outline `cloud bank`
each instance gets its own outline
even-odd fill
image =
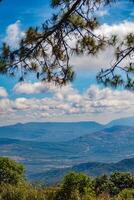
[[[13,100],[8,98],[4,98],[0,99],[0,120],[2,121],[3,118],[7,119],[7,122],[15,122],[22,121],[20,122],[35,121],[55,121],[57,120],[62,121],[64,118],[68,121],[75,121],[93,119],[95,115],[100,122],[111,120],[113,116],[119,116],[122,112],[123,116],[129,115],[133,115],[134,111],[134,95],[132,92],[124,90],[124,91],[113,90],[109,88],[102,88],[102,89],[97,86],[93,85],[88,88],[85,92],[81,93],[76,89],[73,88],[72,85],[65,86],[61,88],[57,88],[56,86],[52,85],[47,86],[46,89],[42,90],[42,84],[36,83],[32,84],[28,83],[21,84],[21,88],[18,84],[15,87],[17,93],[30,94],[34,91],[34,93],[49,92],[52,94],[50,97],[47,96],[43,98],[28,98],[20,97]],[[31,89],[33,85],[33,90]]]

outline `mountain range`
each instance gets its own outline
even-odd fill
[[[32,141],[36,141],[41,142],[39,141],[50,142],[55,142],[68,141],[74,139],[83,135],[91,133],[96,131],[101,130],[104,128],[104,127],[105,126],[95,122],[68,122],[66,123],[62,122],[42,123],[33,122],[29,123],[23,124],[20,123],[13,125],[2,127],[0,127],[0,138],[8,138],[22,140]]]
[[[123,118],[114,120],[107,124],[107,126],[111,127],[112,126],[120,125],[127,126],[134,126],[134,116],[130,116],[132,117]]]
[[[31,176],[30,178],[37,181],[39,180],[46,183],[47,184],[55,184],[62,180],[63,177],[68,173],[72,171],[78,172],[82,172],[92,177],[99,176],[106,174],[110,174],[114,172],[128,172],[128,171],[134,174],[134,158],[130,158],[132,159],[126,159],[119,161],[121,162],[113,163],[108,163],[94,162],[82,163],[69,168],[59,169],[54,170],[50,170],[46,172],[42,173],[31,174]]]
[[[59,180],[60,176],[64,173],[69,170],[80,170],[86,172],[85,169],[92,175],[98,175],[102,173],[108,172],[109,173],[114,170],[119,170],[118,166],[120,166],[120,169],[125,170],[124,166],[124,162],[120,162],[121,160],[134,158],[134,117],[127,118],[115,120],[105,125],[100,124],[95,122],[74,122],[62,123],[58,122],[52,123],[32,123],[11,125],[11,126],[0,127],[0,156],[7,156],[12,158],[18,161],[23,163],[26,167],[26,175],[31,179],[37,179],[44,176],[44,178],[49,179],[50,183],[53,179]],[[129,165],[125,168],[128,170],[130,169],[130,159],[129,161]],[[132,159],[132,163],[134,162]]]

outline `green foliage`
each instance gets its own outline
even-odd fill
[[[45,200],[45,191],[41,189],[35,188],[31,185],[25,184],[21,184],[17,186],[11,185],[6,184],[8,185],[2,185],[0,189],[0,199],[3,200]]]
[[[116,87],[120,86],[126,89],[134,90],[134,76],[133,78],[134,72],[134,63],[133,59],[134,47],[134,33],[130,33],[125,37],[123,41],[119,42],[116,36],[112,36],[112,37],[109,41],[110,45],[114,45],[115,47],[115,54],[116,60],[115,62],[109,69],[103,70],[100,71],[97,76],[97,79],[99,83],[103,83],[105,86],[109,86]],[[128,56],[130,61],[126,66],[122,66],[121,62],[127,58]]]
[[[120,192],[117,199],[120,200],[133,200],[134,198],[134,189],[124,189],[124,190]]]
[[[113,189],[114,190],[110,192],[114,195],[115,195],[117,194],[124,189],[130,188],[134,188],[134,177],[129,173],[123,173],[115,172],[117,173],[113,173],[110,177],[110,180],[113,184],[114,185]]]
[[[67,174],[64,178],[63,182],[59,191],[57,192],[56,197],[55,199],[58,200],[63,200],[61,199],[68,200],[80,200],[82,199],[89,200],[93,198],[94,194],[92,186],[92,182],[91,178],[84,174],[80,173],[70,172],[72,173]]]
[[[134,188],[134,177],[129,173],[125,173],[117,172],[110,175],[111,176],[104,175],[100,177],[97,177],[94,181],[94,185],[95,191],[97,195],[104,193],[111,194],[109,195],[114,196],[118,194],[123,190],[129,188]]]
[[[8,184],[15,185],[23,181],[24,181],[24,169],[23,165],[19,164],[12,160],[8,158],[5,158],[1,157],[0,160],[0,184]]]
[[[0,158],[0,200],[134,200],[134,177],[129,173],[121,173],[117,172],[112,174],[109,176],[105,175],[98,177],[93,180],[88,176],[82,173],[71,172],[65,176],[62,182],[57,186],[50,187],[46,188],[42,185],[36,184],[30,184],[23,179],[23,175],[24,169],[22,165],[18,164],[14,161],[7,158]]]
[[[6,63],[2,58],[0,61],[0,73],[6,73],[7,72],[6,67]]]
[[[107,175],[105,175],[95,178],[94,183],[94,187],[96,195],[99,195],[103,193],[111,194],[111,192],[114,186],[113,183],[112,183]]]
[[[46,188],[45,190],[45,194],[46,200],[55,200],[56,198],[57,193],[59,190],[59,188],[55,187],[49,187],[51,188]]]

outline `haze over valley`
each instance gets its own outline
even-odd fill
[[[118,169],[134,171],[134,127],[133,123],[134,121],[134,117],[126,118],[115,120],[105,125],[99,124],[95,122],[72,122],[66,123],[59,122],[51,123],[32,123],[11,125],[11,126],[0,127],[0,156],[4,156],[12,158],[26,165],[26,175],[32,180],[36,179],[37,180],[41,179],[45,179],[46,176],[49,183],[57,181],[63,174],[69,170],[76,170],[80,171],[82,166],[86,166],[86,172],[94,176],[99,175],[105,173],[109,173]],[[129,164],[124,169],[124,162],[119,161],[129,158],[128,163],[131,161],[131,169]],[[120,164],[121,165],[111,164],[119,162]],[[58,175],[53,175],[56,173]]]

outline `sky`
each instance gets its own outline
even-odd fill
[[[12,78],[4,75],[0,75],[0,126],[18,123],[25,123],[31,121],[96,121],[102,123],[106,123],[114,119],[134,115],[134,93],[126,90],[114,90],[110,88],[105,88],[96,83],[96,75],[101,67],[107,68],[114,60],[113,49],[109,48],[95,57],[88,56],[74,57],[71,58],[72,64],[76,72],[76,76],[74,82],[61,88],[55,86],[51,84],[42,83],[35,81],[32,74],[24,83],[19,83],[17,78]],[[45,20],[49,19],[54,11],[50,7],[50,0],[25,0],[21,1],[15,0],[4,0],[0,5],[0,43],[6,41],[11,46],[15,46],[24,35],[26,29],[30,26],[40,26]],[[134,31],[134,5],[127,0],[121,0],[115,4],[97,11],[96,14],[100,21],[101,25],[97,31],[109,36],[113,33],[119,35],[121,39],[128,33]]]

